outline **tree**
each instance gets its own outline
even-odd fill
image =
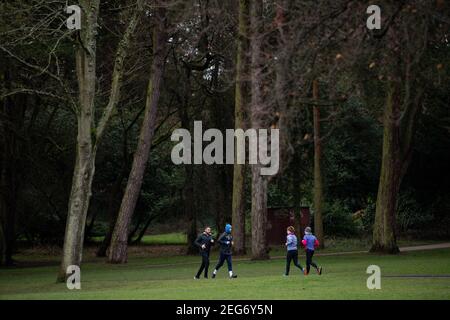
[[[247,126],[246,121],[246,110],[248,109],[250,92],[248,83],[249,69],[248,48],[249,50],[249,10],[250,4],[248,0],[239,0],[239,19],[237,41],[236,66],[235,103],[235,128],[244,130]],[[234,230],[234,253],[238,255],[245,254],[246,250],[245,235],[245,184],[246,168],[245,164],[237,164],[236,161],[234,165],[233,182],[232,209],[232,222]],[[236,153],[236,158],[239,156]]]
[[[136,7],[117,49],[111,83],[111,89],[108,103],[97,126],[94,121],[95,111],[96,81],[96,53],[99,0],[91,1],[81,0],[80,4],[82,8],[82,27],[79,33],[79,41],[76,51],[76,66],[79,89],[79,102],[76,110],[78,129],[76,152],[76,158],[69,202],[62,260],[58,276],[58,281],[65,281],[67,266],[81,264],[86,220],[91,194],[92,182],[95,170],[95,161],[97,149],[108,122],[120,98],[120,88],[124,71],[123,66],[130,44],[131,38],[138,23],[143,7],[144,0],[137,0]]]
[[[20,153],[20,138],[18,134],[21,130],[24,121],[23,114],[25,112],[27,101],[27,97],[23,95],[5,97],[0,109],[0,116],[2,119],[2,127],[1,149],[2,155],[0,158],[0,218],[0,265],[4,264],[7,266],[13,265],[13,253],[15,249],[16,236],[15,234],[17,215],[17,208],[18,204],[17,200],[20,183],[19,175],[21,158]],[[0,78],[6,90],[11,90],[12,78],[13,69],[9,65],[5,59],[1,55],[0,61],[6,62],[2,65]]]
[[[324,247],[324,235],[323,230],[322,207],[324,201],[323,192],[322,158],[321,140],[320,129],[320,110],[318,105],[313,105],[314,131],[314,230],[315,234],[319,241],[321,249]],[[313,100],[319,100],[319,94],[318,81],[315,79],[313,82]]]
[[[250,40],[251,62],[251,102],[250,107],[251,127],[257,130],[268,127],[267,120],[268,107],[265,99],[264,76],[263,77],[264,67],[263,48],[264,44],[263,15],[263,6],[262,2],[251,2],[250,11],[250,22],[251,36]],[[252,259],[269,259],[266,235],[267,221],[267,199],[268,177],[260,175],[261,164],[253,164],[251,167],[252,176],[251,174],[251,197],[252,201],[251,212],[251,220],[252,240],[251,244],[252,252]]]
[[[127,261],[128,230],[132,216],[134,212],[140,191],[147,162],[154,134],[159,101],[167,47],[167,24],[166,9],[162,6],[155,10],[155,26],[153,32],[153,60],[151,70],[151,78],[148,85],[146,100],[146,106],[139,139],[137,147],[135,152],[132,166],[112,237],[108,261],[111,263],[123,263]]]
[[[385,83],[386,99],[383,114],[383,147],[381,163],[381,168],[376,205],[375,220],[373,230],[372,252],[384,252],[394,254],[399,252],[396,240],[396,216],[398,195],[400,190],[401,183],[411,160],[414,134],[416,125],[421,111],[425,85],[423,68],[424,56],[429,45],[430,26],[427,6],[421,8],[422,14],[412,23],[411,17],[402,13],[395,22],[388,26],[384,35],[388,50],[385,54],[390,56],[386,67],[387,79]],[[403,12],[411,12],[421,6],[418,2],[407,7]],[[398,6],[397,13],[403,8],[402,3]]]

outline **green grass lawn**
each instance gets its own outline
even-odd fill
[[[330,252],[348,251],[369,250],[371,243],[371,238],[360,239],[358,238],[351,239],[345,238],[327,238],[326,241],[327,251]],[[147,245],[186,245],[187,241],[186,234],[181,232],[175,232],[171,233],[150,235],[144,235],[140,244]],[[411,240],[402,239],[398,240],[398,246],[403,246],[418,245],[435,243],[439,241],[427,240]],[[91,240],[95,243],[99,243],[103,240],[103,236],[91,237]]]
[[[312,273],[305,277],[292,266],[290,277],[283,277],[284,259],[274,259],[267,261],[235,261],[234,268],[239,277],[233,280],[227,279],[226,268],[221,269],[216,279],[193,280],[193,276],[197,270],[199,257],[189,257],[179,256],[160,258],[130,258],[127,265],[108,265],[101,259],[83,264],[81,274],[82,290],[68,290],[65,284],[55,284],[57,265],[50,266],[4,269],[0,269],[0,299],[450,299],[450,278],[392,278],[383,276],[416,274],[437,275],[450,275],[450,249],[433,250],[403,253],[398,256],[362,254],[316,257],[317,262],[325,268],[322,277]],[[368,290],[366,286],[367,275],[366,268],[373,264],[380,266],[382,274],[382,290]],[[212,269],[217,260],[217,253],[213,253],[211,259]],[[302,254],[301,258],[302,264],[305,258]]]
[[[141,241],[141,244],[148,245],[182,245],[187,243],[187,239],[186,234],[178,232],[173,233],[153,235],[144,235]],[[103,240],[104,236],[99,236],[97,237],[92,237],[92,240],[97,243],[99,243]]]

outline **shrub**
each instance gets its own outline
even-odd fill
[[[375,221],[376,204],[376,200],[371,197],[369,197],[367,201],[367,205],[365,209],[364,208],[360,217],[360,221],[362,226],[363,232],[367,234],[371,234],[373,229],[374,219]]]
[[[397,222],[398,230],[403,233],[410,231],[419,230],[423,229],[427,224],[433,220],[433,215],[429,211],[423,210],[417,201],[415,196],[413,190],[409,189],[405,191],[400,193],[398,201],[397,214]]]
[[[330,204],[325,205],[323,214],[324,232],[327,236],[341,236],[346,237],[355,236],[359,234],[358,226],[353,219],[351,210],[344,204],[338,200]]]

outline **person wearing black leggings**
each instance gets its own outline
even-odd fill
[[[231,224],[226,224],[225,228],[225,232],[219,237],[218,242],[220,245],[220,253],[219,260],[213,272],[212,278],[215,278],[218,271],[223,265],[226,260],[229,274],[229,278],[232,279],[237,278],[237,275],[233,273],[232,264],[232,252],[233,238],[231,234],[232,228]]]
[[[316,263],[312,261],[312,258],[314,254],[314,250],[306,249],[306,268],[307,274],[309,274],[310,268],[310,266],[313,266],[318,272],[319,270],[319,268]]]
[[[304,270],[298,261],[298,257],[297,238],[295,235],[295,232],[294,227],[290,226],[287,229],[287,239],[286,244],[285,244],[287,248],[286,265],[286,270],[284,276],[288,276],[289,274],[291,261],[293,261],[294,265],[302,271],[303,274]]]
[[[199,279],[203,271],[204,271],[204,278],[208,278],[209,259],[210,249],[214,242],[212,238],[211,232],[211,228],[210,227],[206,227],[203,233],[196,239],[195,244],[200,249],[200,253],[202,257],[202,262],[200,267],[194,279]]]
[[[306,269],[304,272],[305,275],[308,275],[310,271],[310,266],[313,266],[316,270],[319,275],[323,274],[322,273],[322,267],[317,266],[317,264],[311,260],[314,254],[315,248],[319,246],[319,242],[316,237],[312,234],[310,226],[305,229],[305,234],[302,243],[305,248],[306,254]]]

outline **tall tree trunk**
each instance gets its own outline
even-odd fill
[[[25,97],[21,96],[14,97],[5,97],[0,109],[2,118],[6,120],[2,124],[2,145],[1,152],[2,152],[0,172],[0,218],[1,238],[0,263],[8,266],[13,265],[13,255],[15,248],[16,232],[15,232],[17,204],[18,188],[19,181],[17,175],[19,171],[18,164],[20,161],[20,156],[18,153],[18,143],[16,133],[20,131],[22,121],[19,119],[24,112],[23,108],[26,104]],[[6,90],[10,91],[12,82],[11,75],[11,69],[6,62],[1,75]]]
[[[109,225],[108,230],[102,242],[97,250],[96,255],[98,257],[106,257],[107,250],[110,245],[112,236],[117,219],[117,217],[120,207],[120,203],[117,199],[119,196],[121,199],[121,188],[123,180],[125,177],[128,166],[126,163],[128,162],[125,158],[123,168],[120,174],[115,181],[111,191],[108,203],[108,208],[107,212],[109,217]],[[126,157],[126,153],[124,156]]]
[[[166,51],[167,30],[165,8],[161,7],[156,10],[156,25],[153,32],[153,47],[154,49],[152,67],[152,74],[149,82],[146,103],[146,107],[137,148],[134,157],[132,167],[120,208],[115,228],[114,228],[108,260],[111,263],[125,263],[127,260],[127,251],[128,231],[131,219],[134,212],[141,187],[153,137],[156,124],[156,119],[161,87]]]
[[[245,228],[245,184],[246,166],[244,165],[234,164],[233,181],[232,209],[233,240],[234,238],[234,254],[239,255],[243,255],[246,253]]]
[[[295,165],[292,171],[292,186],[293,192],[292,190],[294,205],[294,212],[295,226],[294,226],[297,231],[297,235],[298,235],[302,238],[303,233],[301,221],[302,216],[301,207],[301,171],[299,165]],[[294,164],[299,164],[301,160],[299,159],[301,158],[297,150],[294,154]]]
[[[71,265],[81,266],[86,218],[89,206],[93,178],[95,171],[95,161],[96,151],[113,111],[120,100],[120,90],[122,79],[124,62],[130,45],[132,35],[136,27],[143,8],[143,0],[138,0],[136,8],[119,44],[116,52],[109,99],[102,116],[96,127],[94,122],[95,108],[96,74],[96,39],[98,22],[99,0],[80,0],[83,14],[81,15],[82,23],[80,34],[80,42],[76,51],[76,61],[77,79],[79,87],[79,101],[77,111],[77,120],[78,130],[76,150],[76,157],[68,208],[68,213],[63,250],[63,255],[57,280],[61,282],[65,281],[67,267]]]
[[[253,260],[269,259],[267,241],[267,192],[268,182],[267,177],[261,175],[260,172],[261,166],[256,165],[252,165],[252,201],[251,216],[252,238],[251,242],[252,256]]]
[[[197,215],[194,204],[195,204],[195,196],[194,166],[189,164],[184,164],[185,172],[185,179],[182,193],[182,197],[184,205],[184,213],[187,220],[187,228],[186,232],[187,236],[187,246],[186,250],[187,254],[198,254],[198,249],[194,243],[197,237]],[[190,128],[188,110],[190,93],[190,80],[189,71],[187,70],[186,87],[183,101],[184,101],[180,111],[181,124],[183,128]]]
[[[77,111],[77,116],[78,132],[76,150],[76,158],[69,201],[62,260],[58,276],[58,281],[65,281],[67,266],[74,265],[80,266],[82,259],[82,251],[83,247],[85,223],[91,194],[91,189],[95,168],[95,152],[93,145],[92,129],[94,121],[94,107],[96,80],[96,44],[97,22],[99,6],[99,0],[96,1],[79,1],[83,9],[82,22],[82,27],[80,31],[80,40],[83,44],[79,44],[76,53],[76,62],[77,78],[79,86],[79,107]]]
[[[192,165],[185,165],[186,177],[185,184],[183,190],[183,197],[185,209],[185,214],[187,221],[188,228],[187,231],[187,254],[194,254],[198,253],[198,249],[194,243],[196,239],[197,235],[197,217],[194,205],[194,169]]]
[[[235,128],[245,130],[247,126],[246,123],[246,110],[248,109],[250,92],[248,83],[249,71],[249,61],[248,57],[249,43],[249,0],[239,0],[239,16],[238,39],[236,62],[235,108]],[[234,253],[237,255],[242,255],[246,253],[245,232],[245,182],[246,168],[245,164],[237,164],[235,160],[233,176],[232,207],[232,218],[234,245]],[[235,151],[240,149],[235,147]],[[235,159],[239,156],[235,154]]]
[[[268,112],[266,103],[263,92],[263,74],[264,64],[262,48],[263,48],[263,25],[262,20],[263,6],[262,2],[256,1],[251,3],[250,12],[251,38],[250,44],[251,48],[251,126],[255,129],[267,128],[267,118]],[[252,164],[252,180],[251,184],[252,188],[252,202],[251,215],[252,241],[251,245],[252,251],[252,259],[269,259],[266,235],[267,209],[267,197],[268,177],[260,175],[261,164]]]
[[[324,236],[323,227],[322,208],[324,199],[323,194],[323,179],[321,162],[322,162],[321,138],[320,131],[320,110],[318,105],[313,106],[314,130],[314,232],[320,244],[320,248],[324,248]],[[318,81],[314,79],[313,84],[313,99],[317,100],[319,98],[319,94]]]
[[[396,240],[396,229],[395,215],[397,207],[397,199],[401,181],[401,152],[399,142],[400,105],[399,96],[400,95],[398,85],[395,81],[391,81],[389,85],[387,98],[383,122],[384,126],[383,133],[383,140],[382,163],[378,191],[376,206],[375,221],[373,229],[373,241],[371,251],[376,252],[382,252],[394,254],[399,252]]]
[[[184,205],[184,212],[187,222],[187,228],[186,232],[187,238],[186,254],[198,254],[198,248],[194,243],[197,237],[197,211],[195,207],[196,202],[195,197],[196,188],[195,181],[196,183],[194,168],[193,164],[184,164],[185,175],[185,179],[182,191],[182,198]],[[189,104],[192,93],[191,88],[191,69],[186,64],[183,69],[185,73],[185,79],[184,77],[182,95],[180,98],[179,116],[181,121],[181,128],[191,128],[189,113]]]
[[[425,31],[415,37],[411,37],[407,28],[401,30],[407,33],[407,37],[397,28],[390,28],[393,48],[402,48],[392,50],[393,59],[390,66],[391,73],[388,78],[383,123],[383,145],[380,176],[376,206],[375,220],[373,228],[373,237],[371,251],[395,254],[399,252],[396,240],[396,216],[398,196],[402,180],[407,170],[412,157],[414,132],[421,109],[423,95],[426,85],[421,77],[420,62],[425,57],[424,53],[428,45],[427,36],[429,32],[426,20],[422,20],[423,24],[418,19],[418,25],[414,29],[423,27]],[[419,48],[411,49],[413,40],[418,40]],[[400,40],[406,42],[399,45]]]

